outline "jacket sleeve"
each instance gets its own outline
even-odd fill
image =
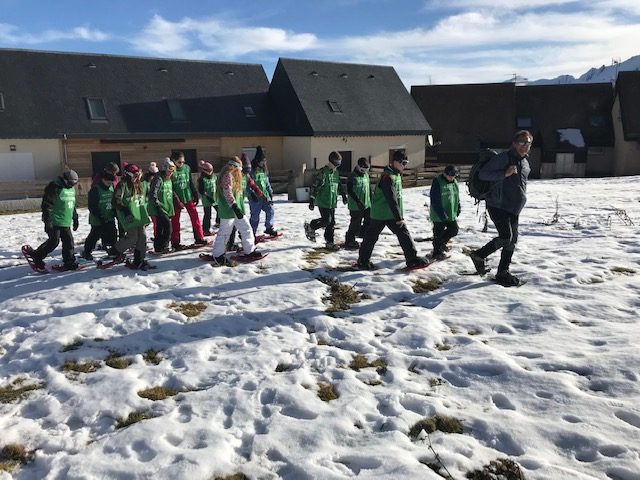
[[[160,179],[159,175],[155,175],[152,179],[150,183],[149,192],[149,200],[157,209],[161,208],[159,196],[160,190],[161,179]]]
[[[189,171],[189,187],[192,195],[194,199],[197,199],[198,197],[198,191],[195,186],[193,181],[193,177],[191,173],[191,171]]]
[[[42,220],[46,222],[50,217],[52,213],[53,207],[58,196],[61,187],[52,180],[45,188],[43,196],[41,205],[42,215]]]
[[[254,180],[251,176],[247,176],[247,187],[249,191],[253,193],[257,197],[264,200],[265,199],[265,195],[264,194],[257,185]]]
[[[197,190],[200,195],[205,195],[205,189],[203,177],[202,176],[198,178],[197,186]]]
[[[310,190],[310,197],[311,199],[315,199],[321,188],[324,183],[324,168],[318,172],[318,173]]]
[[[119,182],[114,191],[112,203],[114,210],[126,210],[124,206],[123,200],[124,194],[124,182]]]
[[[94,186],[96,187],[91,188],[88,194],[88,209],[90,213],[100,218],[99,202],[100,194],[99,196],[98,186]]]
[[[447,218],[443,208],[441,196],[441,191],[440,184],[436,177],[433,181],[430,191],[430,196],[431,206],[434,210],[438,217],[443,221],[452,220]]]
[[[221,185],[222,191],[224,198],[229,206],[235,205],[235,198],[233,194],[231,175],[227,173],[223,175],[221,181]]]
[[[400,214],[399,207],[393,192],[391,180],[389,176],[385,175],[380,179],[380,187],[386,200],[387,201],[395,220],[398,221],[404,220]]]
[[[478,173],[480,180],[492,182],[497,182],[504,179],[505,172],[509,162],[508,152],[502,152],[501,154],[495,155],[482,167]]]
[[[364,206],[362,201],[357,195],[354,189],[354,183],[355,177],[354,179],[354,174],[352,174],[348,177],[347,181],[346,186],[347,195],[350,197],[360,206],[360,205]]]

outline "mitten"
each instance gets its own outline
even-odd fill
[[[315,201],[312,197],[309,203],[309,209],[313,211],[315,207]]]
[[[73,231],[77,231],[77,230],[79,227],[79,222],[78,217],[74,217],[73,220]]]

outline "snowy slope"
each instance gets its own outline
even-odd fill
[[[40,384],[20,400],[0,405],[0,447],[15,442],[35,451],[33,460],[12,475],[17,479],[178,479],[210,479],[242,472],[250,479],[442,478],[425,465],[436,461],[425,437],[413,442],[406,433],[421,418],[444,414],[462,421],[463,434],[435,432],[429,438],[443,465],[457,479],[497,458],[511,458],[521,466],[527,479],[640,479],[640,329],[637,312],[640,305],[640,177],[604,179],[571,179],[530,182],[529,202],[521,217],[521,238],[511,271],[529,281],[524,287],[507,289],[463,272],[473,268],[461,249],[479,247],[495,233],[483,233],[471,200],[464,195],[460,235],[454,240],[451,259],[410,274],[395,271],[403,264],[401,252],[390,232],[382,235],[371,259],[380,267],[374,272],[340,272],[330,268],[355,261],[355,252],[317,253],[302,233],[302,222],[314,216],[305,205],[276,201],[277,228],[285,230],[284,238],[263,245],[271,254],[262,262],[232,268],[213,268],[188,251],[152,260],[159,268],[144,274],[121,267],[47,275],[34,275],[18,255],[22,243],[36,244],[44,238],[38,213],[0,217],[3,238],[0,250],[0,386]],[[325,277],[333,277],[368,296],[346,312],[330,313],[323,299],[329,292]],[[431,235],[423,188],[405,191],[409,228],[418,240]],[[179,390],[179,394],[157,402],[140,397],[137,392],[157,385]],[[204,302],[205,311],[190,318],[169,307],[172,302]],[[68,360],[99,362],[96,372],[73,374],[61,369]],[[116,428],[117,419],[142,410],[154,417],[123,428]],[[356,354],[388,364],[386,369],[348,367]],[[441,287],[430,293],[413,293],[415,280],[442,280]],[[132,360],[127,369],[105,366],[105,358],[114,351]],[[317,397],[321,384],[333,384],[340,398],[326,402]],[[338,237],[341,241],[347,224],[346,208],[338,207]],[[162,359],[156,366],[142,357],[150,348],[159,351]],[[87,212],[82,210],[78,241],[88,234]],[[429,242],[416,242],[421,254],[431,251]],[[182,236],[192,239],[185,217]]]
[[[640,70],[640,54],[623,61],[612,62],[612,64],[607,66],[603,65],[598,68],[592,68],[578,78],[576,78],[571,75],[562,75],[552,79],[542,79],[534,81],[529,81],[527,85],[565,84],[572,83],[604,83],[608,82],[615,83],[618,73],[624,71],[636,71]]]

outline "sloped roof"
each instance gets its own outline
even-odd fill
[[[286,134],[295,136],[380,135],[424,135],[430,131],[429,125],[398,76],[393,67],[383,66],[289,59],[282,58],[278,61],[270,89],[271,95],[282,114]]]
[[[261,65],[251,64],[193,61],[91,54],[63,53],[22,50],[0,49],[0,91],[4,99],[4,110],[0,112],[0,138],[54,138],[60,135],[110,137],[173,134],[223,134],[232,135],[281,133],[280,120],[268,97],[269,82]],[[108,121],[89,120],[86,97],[103,98]],[[173,121],[166,100],[179,100],[187,121]],[[244,106],[251,107],[256,116],[246,116]]]
[[[621,110],[622,123],[625,140],[640,140],[640,71],[619,72],[616,83],[616,92],[619,97]]]
[[[546,85],[521,86],[516,88],[517,115],[530,117],[533,123],[530,129],[534,135],[535,142],[540,144],[548,151],[570,151],[577,148],[558,134],[558,129],[579,129],[587,146],[613,146],[614,140],[611,112],[613,101],[613,86],[609,83],[593,83],[589,84]]]
[[[514,132],[515,112],[515,87],[513,83],[495,83],[491,84],[468,84],[412,86],[411,94],[432,127],[436,140],[442,142],[438,147],[438,155],[450,152],[470,152],[474,161],[480,148],[507,146],[511,143],[511,138]]]

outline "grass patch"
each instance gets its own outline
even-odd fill
[[[324,247],[316,247],[318,248],[313,248],[307,251],[303,255],[303,259],[311,265],[315,265],[329,253],[334,253],[333,251],[329,250]]]
[[[74,360],[69,360],[64,363],[62,367],[62,371],[68,371],[80,373],[92,373],[96,371],[101,368],[101,363],[97,361],[91,361],[82,363]]]
[[[349,310],[351,305],[361,301],[361,295],[355,288],[340,282],[335,278],[319,276],[317,279],[330,287],[329,295],[323,297],[323,301],[328,301],[330,304],[326,311],[330,313]]]
[[[518,464],[512,460],[505,458],[498,458],[498,459],[490,461],[490,463],[483,466],[481,470],[476,470],[466,473],[465,478],[472,480],[524,480],[524,476]]]
[[[157,386],[159,387],[153,387],[143,390],[137,392],[138,396],[147,399],[154,401],[163,400],[169,397],[177,395],[180,391],[176,389],[166,388],[168,387]]]
[[[383,359],[376,359],[375,361],[371,362],[368,361],[365,356],[358,354],[353,356],[352,360],[349,366],[352,370],[359,371],[360,369],[372,367],[376,368],[378,373],[383,376],[386,373],[388,365]]]
[[[435,388],[442,385],[446,383],[444,379],[438,377],[434,377],[429,379],[429,384],[431,388]]]
[[[62,346],[60,350],[61,352],[65,352],[77,350],[83,345],[83,341],[79,340],[77,340],[69,344]]]
[[[317,338],[316,343],[319,346],[327,346],[329,345],[329,341],[327,339],[323,338]]]
[[[435,347],[437,350],[442,351],[447,351],[451,349],[453,347],[449,344],[445,343],[443,344],[436,344]]]
[[[190,302],[180,303],[173,302],[167,307],[190,318],[196,317],[205,310],[206,310],[207,306],[204,302],[200,302],[188,303]]]
[[[411,427],[407,435],[414,440],[418,438],[422,430],[428,433],[432,433],[436,431],[441,431],[445,433],[454,433],[463,434],[462,422],[452,417],[437,415],[432,417],[424,418],[419,421]]]
[[[4,387],[0,387],[0,403],[10,403],[22,399],[28,392],[41,389],[43,385],[35,384],[23,385],[26,379],[22,378],[17,378],[10,384]]]
[[[162,356],[161,358],[160,352],[154,349],[150,348],[143,353],[143,359],[148,363],[152,363],[150,364],[158,365],[162,360]]]
[[[413,282],[413,292],[417,294],[424,293],[429,293],[436,290],[441,287],[442,281],[435,279],[421,280],[419,279]]]
[[[116,420],[116,428],[119,429],[124,428],[144,420],[154,418],[154,416],[151,412],[147,411],[135,411],[130,413],[126,419],[122,417],[118,417]]]
[[[4,446],[0,451],[0,472],[4,471],[10,473],[14,472],[21,466],[26,464],[32,460],[34,452],[33,451],[29,451],[21,444],[12,443]]]
[[[318,397],[323,401],[327,402],[338,399],[339,395],[334,386],[335,385],[323,383],[318,383]]]
[[[225,477],[217,476],[213,479],[215,480],[249,480],[249,477],[242,473],[237,473],[232,475],[224,476]]]
[[[632,275],[636,273],[636,271],[630,268],[617,266],[615,266],[610,268],[610,270],[614,273],[618,273],[628,275]]]
[[[378,386],[382,384],[381,380],[373,379],[365,382],[367,385],[372,386]]]
[[[113,352],[106,357],[105,362],[109,367],[116,369],[125,369],[132,364],[132,360],[116,352]]]

